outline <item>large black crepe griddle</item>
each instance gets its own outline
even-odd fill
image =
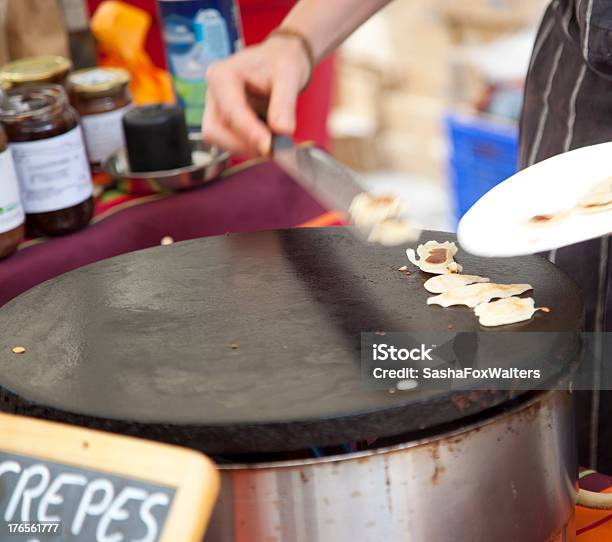
[[[362,385],[360,367],[360,335],[362,331],[465,331],[481,330],[472,311],[462,306],[448,309],[427,306],[423,283],[429,276],[415,270],[409,277],[397,269],[408,262],[403,249],[361,244],[346,227],[259,232],[200,239],[134,252],[78,269],[33,288],[0,309],[0,406],[4,410],[191,446],[211,454],[295,450],[416,431],[454,422],[503,403],[524,392],[463,392],[420,388],[406,392],[367,389]],[[583,310],[576,285],[546,260],[537,256],[506,259],[482,259],[460,252],[457,256],[466,273],[486,275],[499,282],[530,282],[534,287],[538,305],[552,308],[549,314],[538,313],[532,321],[508,327],[523,331],[577,331],[581,327]],[[573,362],[577,353],[568,348],[555,354],[560,373]],[[425,232],[420,241],[455,239],[451,234]],[[13,354],[12,347],[25,346],[25,354]],[[546,360],[536,357],[528,363],[535,367]],[[494,352],[500,363],[508,353]]]

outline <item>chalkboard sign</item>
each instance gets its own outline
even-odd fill
[[[205,455],[183,448],[18,416],[0,414],[0,542],[76,542],[201,542],[219,490],[219,476],[212,462]]]

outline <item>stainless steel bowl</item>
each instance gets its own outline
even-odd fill
[[[192,133],[189,138],[192,149],[193,164],[189,166],[172,170],[144,172],[131,172],[125,149],[113,154],[102,163],[102,169],[114,179],[121,190],[130,193],[140,194],[181,191],[197,187],[209,182],[219,176],[229,165],[230,153],[205,144],[202,140],[201,133]]]

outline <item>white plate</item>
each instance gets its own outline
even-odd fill
[[[527,222],[532,216],[549,214],[574,207],[579,199],[597,183],[612,175],[612,143],[604,143],[579,149],[553,157],[521,171],[495,187],[478,200],[461,220],[458,229],[458,239],[462,248],[471,253],[482,256],[514,256],[546,251],[612,233],[612,210],[590,214],[572,214],[558,222],[545,225],[532,225]]]

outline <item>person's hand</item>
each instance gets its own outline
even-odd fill
[[[245,156],[265,155],[269,152],[271,144],[271,132],[290,136],[295,131],[295,113],[297,97],[310,77],[310,65],[308,57],[299,40],[284,36],[271,36],[268,40],[256,46],[250,47],[224,60],[211,65],[207,72],[208,85],[202,129],[203,137],[206,142],[220,147],[234,154]],[[258,112],[267,116],[268,126],[258,118]],[[257,103],[266,105],[262,108]]]

